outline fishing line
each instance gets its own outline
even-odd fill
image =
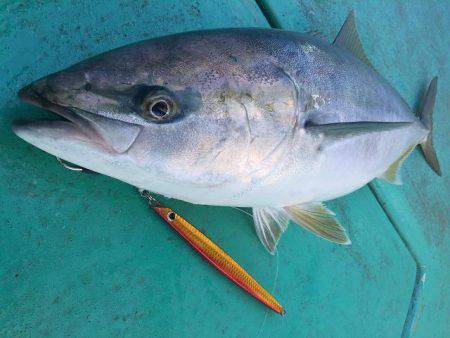
[[[274,281],[272,289],[272,293],[274,293],[275,292],[278,280],[279,272],[279,257],[277,248],[275,248],[276,264],[276,269]],[[261,335],[268,316],[270,310],[266,309],[264,317],[263,322],[262,322],[258,332],[257,337],[260,337]],[[284,315],[285,314],[281,315],[284,316]]]
[[[276,268],[274,280],[272,289],[272,293],[274,293],[276,289],[278,281],[279,273],[279,256],[277,248],[275,247],[276,264]],[[265,313],[263,321],[258,331],[257,338],[261,335],[270,310],[266,310]],[[238,207],[236,207],[232,206],[231,208],[235,209],[242,212],[247,215],[253,219],[253,215],[246,211]]]
[[[275,275],[274,284],[272,289],[272,293],[275,291],[279,273],[279,262],[278,251],[276,247],[275,247],[276,265],[276,271]],[[234,206],[230,207],[240,211],[244,213],[250,217],[253,218],[253,215],[246,211],[238,207],[232,207]]]
[[[253,215],[246,211],[238,207],[231,206],[231,208],[235,209],[242,212],[247,215],[253,219]]]

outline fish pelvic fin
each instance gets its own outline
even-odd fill
[[[286,230],[290,220],[322,238],[335,243],[346,245],[351,244],[351,241],[347,235],[345,230],[336,218],[334,213],[326,207],[321,202],[314,202],[278,208],[274,207],[257,208],[253,208],[253,215],[256,232],[261,242],[270,254],[274,254],[279,240],[282,234]]]
[[[435,101],[437,90],[437,77],[434,77],[430,83],[426,93],[422,101],[419,113],[421,121],[425,127],[429,130],[428,136],[420,145],[426,161],[435,173],[440,176],[442,175],[439,162],[433,145],[433,121],[432,117]]]
[[[308,203],[289,206],[283,208],[286,212],[288,216],[292,221],[322,238],[335,243],[346,245],[351,244],[351,241],[347,235],[345,230],[335,216],[335,214],[320,202],[314,202],[312,203]]]
[[[252,209],[253,213],[253,217],[255,226],[255,230],[260,241],[270,254],[274,254],[279,240],[282,234],[287,228],[289,222],[289,218],[286,212],[281,208],[276,208],[272,207],[260,208],[256,207]]]
[[[393,184],[400,185],[402,184],[402,182],[400,174],[400,170],[401,166],[406,159],[407,157],[412,151],[415,147],[416,146],[410,146],[405,153],[400,156],[397,160],[393,162],[385,172],[380,176],[378,177]]]
[[[355,16],[355,11],[351,10],[347,17],[347,18],[336,37],[333,44],[345,49],[349,51],[373,69],[374,68],[365,53],[363,49],[361,41],[356,27]]]

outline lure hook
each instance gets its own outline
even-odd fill
[[[83,170],[83,168],[82,167],[74,166],[68,164],[64,162],[61,158],[57,157],[56,156],[57,161],[66,169],[74,171],[82,172]]]
[[[138,188],[139,193],[141,196],[142,197],[148,200],[150,207],[156,207],[161,206],[161,203],[157,200],[151,195],[150,191],[144,189]]]
[[[73,165],[68,164],[65,162],[60,158],[56,156],[55,156],[58,162],[66,169],[73,171],[88,173],[97,173],[95,172],[90,170],[79,166]]]

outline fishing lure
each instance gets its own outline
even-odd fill
[[[285,311],[278,301],[267,291],[249,274],[235,261],[224,251],[201,232],[170,208],[166,207],[157,200],[146,190],[141,190],[141,196],[147,199],[150,207],[155,212],[168,224],[176,231],[198,252],[210,263],[228,278],[275,312],[284,315]]]
[[[200,231],[171,209],[163,205],[151,195],[149,191],[145,190],[139,190],[142,197],[148,200],[149,206],[153,210],[168,224],[176,231],[198,252],[209,262],[227,277],[250,294],[275,312],[283,315],[286,313],[284,309],[276,299],[267,291],[250,275],[235,261],[225,252]],[[90,173],[94,173],[86,168],[69,164],[56,156],[59,163],[66,169],[79,172]]]

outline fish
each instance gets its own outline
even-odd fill
[[[324,202],[353,192],[376,178],[396,184],[401,184],[399,169],[411,151],[420,144],[426,160],[437,175],[441,173],[432,138],[432,115],[437,89],[437,77],[432,79],[417,116],[399,94],[374,68],[365,54],[356,28],[355,14],[352,10],[332,43],[317,35],[263,28],[240,28],[193,31],[146,40],[106,52],[33,82],[19,90],[19,97],[26,102],[56,113],[59,119],[45,120],[19,119],[13,122],[13,131],[22,139],[50,154],[95,172],[109,176],[154,193],[196,204],[252,208],[255,231],[267,251],[273,254],[290,221],[331,242],[348,245],[351,241],[345,229]]]

